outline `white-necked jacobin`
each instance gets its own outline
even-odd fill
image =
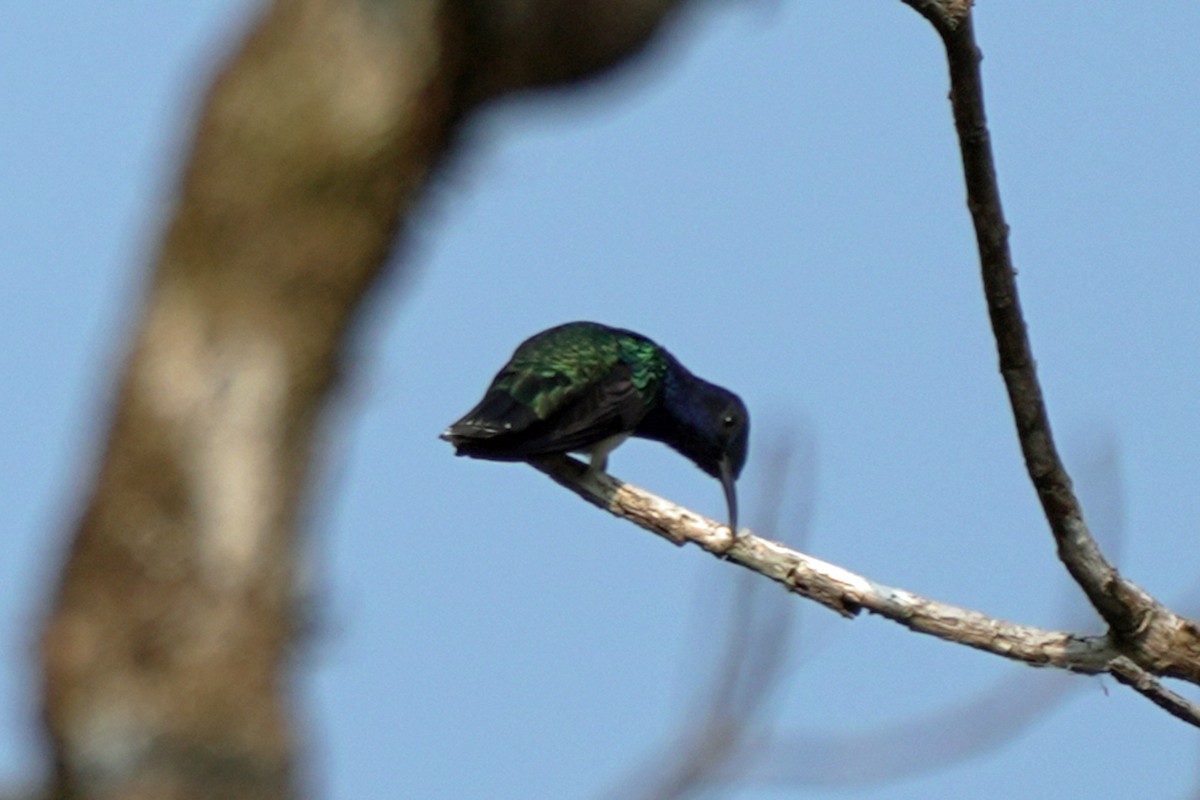
[[[663,442],[691,460],[703,471],[721,481],[727,502],[731,530],[737,531],[737,502],[735,484],[747,457],[749,414],[739,396],[693,375],[667,350],[640,334],[591,322],[572,322],[538,333],[520,344],[507,364],[496,375],[479,404],[440,435],[455,446],[457,455],[500,461],[518,461],[544,455],[577,452],[590,453],[592,469],[604,471],[609,453],[630,435]]]

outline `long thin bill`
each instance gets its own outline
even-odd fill
[[[732,469],[728,459],[722,458],[719,463],[720,478],[727,502],[730,530],[736,536],[738,532],[737,520],[738,512],[735,479],[732,473]]]

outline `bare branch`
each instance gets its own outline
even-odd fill
[[[1008,240],[1009,229],[1002,210],[984,107],[980,62],[982,57],[974,38],[972,17],[968,12],[957,25],[949,26],[931,18],[926,3],[908,3],[932,21],[943,40],[948,58],[953,113],[962,155],[968,205],[975,228],[985,294],[998,351],[1000,371],[1005,382],[1026,467],[1056,541],[1059,558],[1111,629],[1111,635],[1137,663],[1156,674],[1200,681],[1200,631],[1196,624],[1173,613],[1134,583],[1122,577],[1103,554],[1085,522],[1081,506],[1051,434],[1051,428],[1019,300]]]
[[[1052,666],[1090,674],[1107,672],[1106,661],[1116,655],[1104,638],[1082,637],[1008,622],[883,585],[744,530],[735,538],[729,528],[639,488],[602,473],[590,473],[584,464],[568,457],[548,457],[531,463],[538,469],[597,506],[653,532],[677,545],[692,543],[713,554],[753,570],[849,618],[864,609],[892,620],[913,630],[1036,666]]]
[[[748,568],[846,617],[854,617],[863,609],[901,624],[911,630],[1033,666],[1047,666],[1085,674],[1124,673],[1119,679],[1128,684],[1134,674],[1123,662],[1133,663],[1148,673],[1184,678],[1177,671],[1181,665],[1195,669],[1195,660],[1187,661],[1187,653],[1170,653],[1171,644],[1194,635],[1193,623],[1168,612],[1155,619],[1156,625],[1142,631],[1137,642],[1115,637],[1092,637],[1022,625],[890,587],[743,530],[735,537],[728,527],[607,474],[590,471],[586,465],[565,455],[531,460],[531,465],[594,505],[634,523],[680,546],[690,542],[721,558]],[[1181,698],[1171,696],[1165,689],[1133,687],[1181,719],[1200,727],[1200,715],[1193,716]],[[1160,652],[1165,647],[1170,660],[1148,667],[1143,659]]]
[[[1142,694],[1164,710],[1183,721],[1200,727],[1200,706],[1163,686],[1162,683],[1127,657],[1119,657],[1110,662],[1110,672],[1118,681]]]
[[[1026,466],[1056,540],[1061,560],[1095,607],[1117,635],[1131,636],[1156,604],[1143,590],[1122,578],[1104,556],[1084,522],[1082,509],[1053,439],[1050,424],[1021,307],[1008,242],[1009,229],[1003,213],[984,109],[982,80],[979,66],[982,57],[974,37],[970,14],[954,29],[936,25],[945,45],[949,65],[952,107],[962,155],[968,205],[976,232],[984,288],[999,356],[999,366],[1007,389]]]

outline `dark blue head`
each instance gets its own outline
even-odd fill
[[[701,404],[704,410],[704,422],[702,426],[699,445],[692,458],[702,470],[720,480],[727,500],[730,528],[736,535],[738,509],[735,481],[740,475],[747,457],[749,429],[749,414],[743,402],[736,394],[711,384],[711,393]]]
[[[749,416],[746,406],[736,394],[690,374],[676,362],[667,374],[659,407],[646,418],[635,434],[643,437],[662,441],[690,459],[703,471],[721,481],[727,501],[731,530],[737,531],[737,503],[735,483],[743,468],[747,457],[749,429]]]

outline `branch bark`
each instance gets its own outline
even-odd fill
[[[1164,689],[1149,671],[1141,668],[1126,652],[1128,643],[1111,635],[1092,637],[1013,623],[885,585],[744,530],[735,536],[726,526],[603,473],[592,472],[582,463],[564,455],[533,460],[530,464],[592,504],[656,534],[678,546],[692,543],[712,554],[763,575],[788,589],[850,619],[864,610],[900,624],[916,632],[983,651],[1032,666],[1053,667],[1083,674],[1112,674],[1182,719],[1200,728],[1200,707]],[[1130,665],[1142,670],[1134,673]]]

